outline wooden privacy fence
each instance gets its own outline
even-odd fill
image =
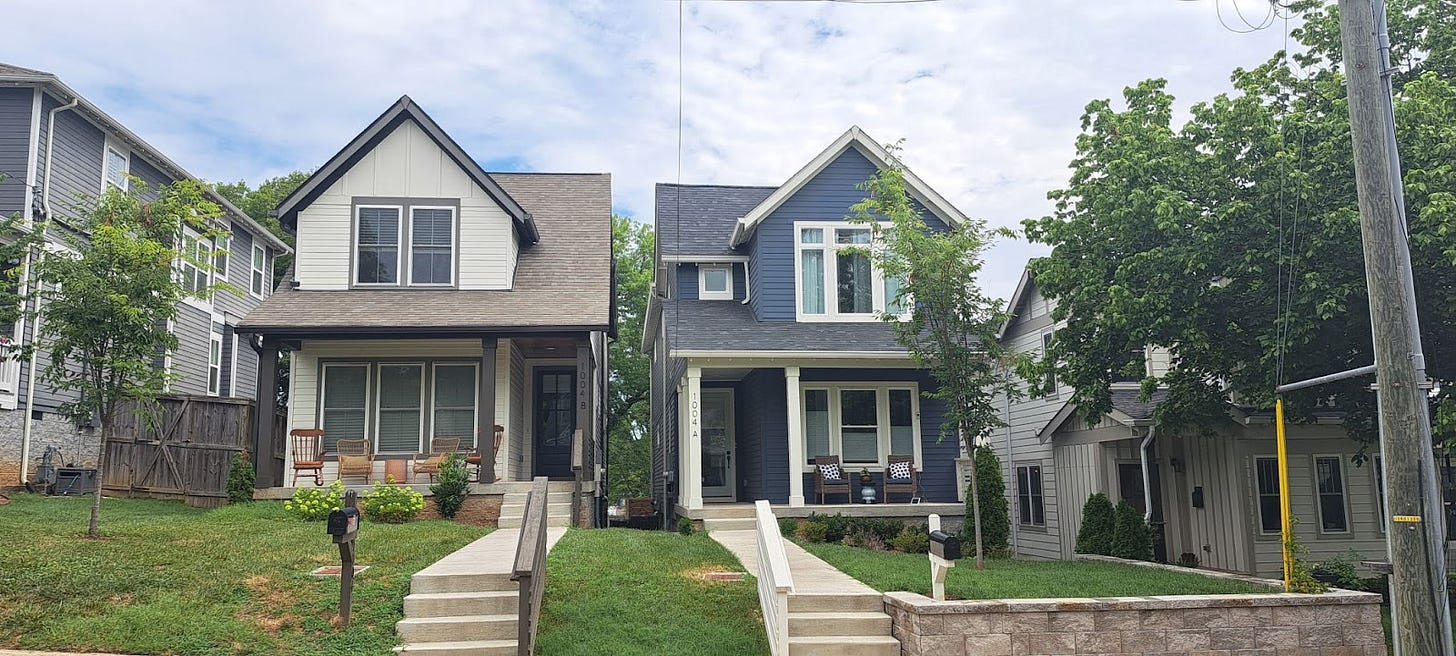
[[[190,506],[215,507],[227,503],[227,482],[234,454],[250,451],[256,406],[251,400],[209,397],[168,396],[148,408],[130,406],[119,413],[106,446],[106,466],[101,475],[103,489],[108,493],[124,496],[182,499]],[[273,473],[277,481],[283,466],[281,459],[274,459],[260,474]]]

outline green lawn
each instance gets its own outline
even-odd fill
[[[338,563],[338,550],[324,533],[323,522],[307,523],[289,517],[278,502],[261,502],[212,510],[193,509],[176,502],[110,498],[103,502],[100,541],[83,538],[91,499],[46,497],[21,494],[0,509],[0,612],[0,647],[156,654],[390,654],[410,575],[488,531],[443,521],[421,521],[393,526],[366,522],[361,529],[357,559],[372,568],[355,579],[353,625],[344,632],[332,628],[338,601],[338,581],[307,576],[315,566]]]
[[[1093,597],[1269,592],[1269,588],[1236,581],[1216,579],[1196,574],[1113,563],[1086,561],[987,560],[985,571],[976,571],[973,559],[961,560],[947,575],[946,590],[948,597],[958,599]],[[879,591],[909,591],[930,595],[929,563],[926,555],[876,551],[837,544],[801,544],[806,550]]]
[[[743,570],[732,554],[702,533],[684,537],[675,533],[627,529],[570,530],[550,552],[538,652],[547,656],[652,655],[757,655],[769,653],[757,598],[756,584],[751,576],[740,582],[706,582],[691,578],[691,573],[705,569]]]

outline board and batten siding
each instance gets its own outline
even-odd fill
[[[23,211],[28,197],[26,186],[29,171],[32,117],[35,89],[27,87],[0,88],[0,178],[6,178],[0,184],[0,215],[7,218]]]
[[[393,198],[460,199],[457,253],[459,288],[469,290],[508,289],[513,278],[511,244],[516,238],[511,218],[413,121],[404,121],[298,214],[295,277],[303,290],[343,290],[351,287],[352,231],[352,205],[354,197]]]
[[[1061,559],[1071,559],[1074,555],[1077,536],[1081,524],[1083,507],[1088,497],[1103,490],[1098,482],[1101,477],[1100,461],[1102,447],[1095,443],[1061,445],[1055,449],[1054,465],[1058,476],[1058,506],[1059,532],[1061,543]]]
[[[864,199],[866,192],[856,187],[877,173],[877,167],[856,149],[850,148],[822,170],[756,226],[751,245],[750,283],[753,291],[750,303],[759,321],[796,321],[795,239],[794,221],[843,221],[851,212],[850,207]],[[945,224],[919,204],[914,202],[927,224],[936,229],[945,229]]]
[[[533,451],[529,438],[531,432],[526,426],[530,416],[526,409],[527,397],[527,384],[526,362],[520,350],[512,343],[507,351],[509,360],[505,370],[510,372],[509,401],[508,405],[510,422],[501,424],[507,428],[508,458],[506,470],[511,480],[531,480],[533,460]]]

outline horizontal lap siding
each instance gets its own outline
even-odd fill
[[[102,188],[102,159],[105,140],[104,133],[72,109],[55,115],[55,137],[52,146],[54,162],[51,168],[51,185],[50,194],[53,211],[62,216],[75,216],[80,202],[88,202],[99,194]],[[43,98],[42,117],[61,104],[54,97],[47,95]],[[46,154],[43,147],[39,153],[39,175],[44,176]],[[42,132],[48,130],[48,124],[42,124]]]
[[[178,307],[178,315],[173,324],[173,331],[178,337],[178,348],[171,356],[171,372],[175,377],[171,384],[171,391],[184,394],[203,395],[207,394],[207,382],[210,340],[212,325],[211,314],[184,304]]]
[[[758,369],[751,374],[751,381],[746,379],[745,388],[756,392],[761,436],[761,451],[763,478],[761,497],[775,504],[788,503],[790,469],[788,461],[787,384],[782,369]],[[812,490],[812,483],[805,491]]]
[[[23,211],[28,197],[26,187],[30,148],[30,136],[35,89],[22,87],[12,88],[0,88],[0,178],[6,178],[0,184],[0,217],[7,218]]]
[[[763,415],[770,407],[762,396],[762,389],[757,383],[758,369],[745,377],[735,388],[735,409],[737,476],[742,484],[738,492],[738,501],[752,501],[763,498],[764,464],[762,425]]]

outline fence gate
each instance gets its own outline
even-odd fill
[[[151,406],[130,406],[119,412],[106,447],[106,467],[102,474],[102,486],[107,493],[123,496],[181,499],[191,506],[216,507],[227,502],[227,482],[233,455],[248,450],[255,413],[254,403],[250,400],[187,396],[167,396]]]

